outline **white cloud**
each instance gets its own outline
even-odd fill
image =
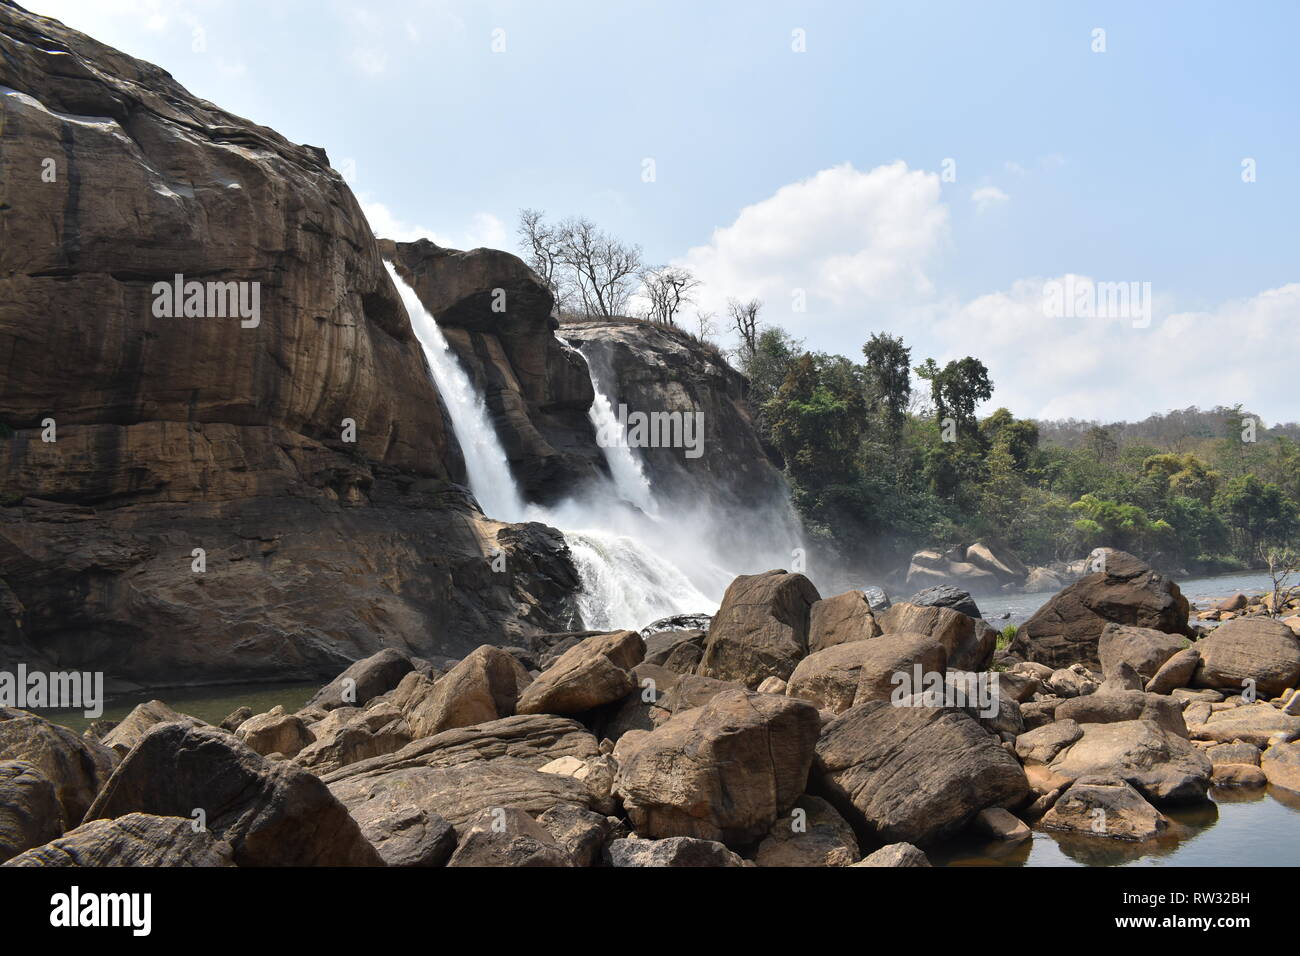
[[[675,263],[692,269],[704,284],[700,306],[721,312],[727,298],[762,298],[772,312],[795,325],[800,321],[791,304],[799,289],[806,295],[810,316],[858,308],[866,303],[929,295],[932,289],[925,265],[947,235],[948,213],[941,201],[939,175],[910,169],[901,161],[863,172],[847,163],[819,172],[802,181],[781,187],[772,196],[742,209],[733,224],[715,230],[708,244],[692,248]]]
[[[997,186],[986,186],[972,190],[971,199],[976,205],[978,212],[982,213],[993,206],[1008,202],[1011,197]]]
[[[1020,415],[1138,420],[1153,412],[1198,405],[1204,408],[1241,402],[1271,420],[1297,418],[1292,383],[1284,373],[1266,374],[1261,368],[1279,342],[1287,341],[1300,321],[1300,283],[1292,283],[1202,312],[1174,312],[1167,298],[1157,295],[1150,327],[1136,327],[1133,319],[1049,317],[1044,307],[1044,280],[1019,280],[1008,290],[981,296],[954,309],[934,323],[926,336],[946,360],[971,353],[985,362],[997,387],[991,407],[1006,405]]]
[[[359,195],[358,199],[374,234],[379,237],[407,242],[425,238],[443,247],[466,250],[479,247],[506,248],[509,240],[506,224],[492,213],[482,212],[474,214],[467,228],[455,233],[443,233],[422,225],[409,223],[395,214],[383,203],[367,199],[364,195]]]
[[[861,345],[872,332],[884,330],[905,337],[916,365],[930,355],[942,362],[972,354],[987,363],[996,388],[991,408],[1004,405],[1023,416],[1134,419],[1165,409],[1241,402],[1271,420],[1297,418],[1293,379],[1278,367],[1278,351],[1300,325],[1300,281],[1198,312],[1180,311],[1171,291],[1155,289],[1147,322],[1140,317],[1090,318],[1052,317],[1044,304],[1044,277],[1020,279],[1007,288],[965,299],[937,289],[931,279],[948,236],[948,209],[941,200],[938,177],[898,162],[862,173],[846,163],[778,189],[769,197],[742,209],[732,224],[715,229],[709,243],[691,249],[675,263],[691,268],[702,281],[698,308],[724,316],[727,297],[764,299],[764,320],[782,326],[812,348],[859,358]],[[792,309],[792,292],[806,290],[807,310]],[[984,202],[1005,202],[1006,194],[991,186]]]

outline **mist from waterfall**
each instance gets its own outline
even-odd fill
[[[470,489],[486,516],[505,522],[538,521],[562,530],[583,587],[576,600],[585,626],[591,629],[641,628],[656,619],[676,614],[716,611],[719,598],[711,598],[686,574],[663,554],[671,553],[672,532],[659,528],[650,513],[656,506],[639,460],[631,448],[606,449],[618,463],[609,461],[614,481],[582,489],[582,498],[571,498],[549,507],[526,502],[509,467],[509,463],[484,402],[434,318],[426,310],[413,289],[386,260],[385,265],[400,294],[446,407],[464,456]],[[705,564],[705,578],[718,596],[734,574]],[[615,419],[611,403],[594,382],[600,407],[594,414],[604,423]]]

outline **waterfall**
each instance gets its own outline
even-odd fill
[[[620,496],[648,514],[654,515],[657,510],[639,455],[625,442],[623,424],[615,414],[612,401],[605,393],[602,381],[617,381],[601,357],[584,353],[590,371],[594,392],[594,399],[588,414],[597,436],[601,437],[601,449],[610,471],[616,491]],[[615,435],[620,440],[610,441]]]
[[[454,431],[464,457],[469,484],[484,513],[500,520],[510,522],[524,520],[525,509],[522,497],[510,471],[508,459],[493,426],[483,398],[477,391],[436,321],[424,308],[413,288],[400,277],[391,263],[385,260],[385,265],[399,292],[432,371],[435,382],[451,417]]]
[[[675,565],[646,544],[646,539],[668,542],[651,517],[656,508],[641,465],[630,447],[605,449],[614,480],[613,494],[599,487],[584,489],[584,497],[567,500],[552,508],[525,503],[485,405],[434,318],[425,309],[416,294],[389,262],[385,262],[422,346],[464,456],[470,488],[486,515],[505,522],[540,521],[562,529],[583,588],[576,601],[586,626],[591,629],[639,629],[655,619],[676,614],[715,610],[719,602],[708,597]],[[592,415],[617,422],[610,403],[592,379],[603,407]],[[628,508],[621,498],[642,509],[644,514]]]

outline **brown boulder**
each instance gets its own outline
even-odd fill
[[[1222,624],[1209,635],[1195,644],[1200,656],[1200,662],[1193,680],[1194,686],[1241,692],[1247,681],[1253,681],[1258,695],[1271,697],[1281,694],[1284,689],[1296,687],[1300,679],[1300,642],[1287,626],[1276,620],[1264,617],[1238,618]]]
[[[22,760],[34,765],[53,785],[63,811],[62,829],[70,829],[78,824],[112,772],[119,758],[114,751],[28,712],[0,707],[0,760]]]
[[[713,697],[705,707],[679,713],[654,731],[637,738],[618,753],[621,764],[615,787],[638,834],[652,837],[687,836],[735,845],[748,843],[765,835],[779,816],[789,810],[804,791],[820,726],[819,712],[805,701],[730,689]]]
[[[1057,593],[1018,629],[1011,649],[1026,659],[1059,668],[1081,662],[1094,670],[1099,668],[1098,641],[1107,624],[1113,623],[1153,629],[1170,634],[1184,635],[1188,633],[1188,603],[1175,583],[1124,552],[1110,550],[1105,553],[1105,569],[1088,575]]]
[[[1177,653],[1187,648],[1188,641],[1184,636],[1171,634],[1151,628],[1137,627],[1108,623],[1099,635],[1098,652],[1101,671],[1105,679],[1111,679],[1119,672],[1121,664],[1127,664],[1145,680],[1151,680],[1162,666]]]
[[[0,761],[0,863],[27,849],[43,844],[60,836],[63,831],[63,812],[52,783],[31,763],[18,760]]]
[[[203,828],[196,829],[191,819],[168,816],[160,816],[136,812],[110,820],[96,820],[85,823],[44,845],[28,850],[3,865],[19,867],[225,867],[234,865],[231,845]]]
[[[638,633],[633,631],[619,631],[588,638],[564,653],[555,663],[544,671],[522,692],[516,709],[519,714],[578,714],[621,699],[637,687],[630,672],[644,658],[644,642]]]
[[[807,654],[811,607],[821,598],[816,589],[803,574],[775,570],[760,574],[740,576],[728,587],[720,607],[712,622],[697,673],[718,679],[737,681],[752,689],[771,675],[788,680],[798,662]]]
[[[431,736],[444,730],[477,724],[512,716],[521,693],[533,680],[514,656],[496,647],[484,645],[474,651],[436,681],[430,692],[411,704],[405,711],[411,734],[415,738]]]
[[[851,865],[859,859],[858,843],[852,829],[830,804],[820,798],[806,795],[798,800],[790,813],[778,819],[756,850],[754,860],[759,867],[834,867]]]
[[[448,862],[448,867],[572,867],[573,861],[548,830],[521,808],[507,806],[489,808],[482,811],[463,827],[457,848]]]
[[[989,667],[996,649],[998,633],[984,621],[944,606],[924,606],[904,602],[892,605],[880,618],[880,625],[886,635],[905,632],[930,636],[943,645],[947,654],[948,667],[961,670],[982,671]]]
[[[945,673],[946,654],[939,642],[922,634],[892,633],[875,639],[836,645],[802,659],[791,675],[786,691],[788,696],[808,700],[819,708],[840,713],[857,703],[868,700],[889,699],[898,687],[896,675],[904,674],[910,682],[914,665],[920,665],[924,672]]]
[[[808,646],[809,653],[815,653],[832,646],[878,637],[882,632],[865,593],[858,590],[851,591],[815,602],[811,607]]]
[[[862,836],[879,841],[927,844],[963,829],[979,811],[991,806],[1013,807],[1029,799],[1028,784],[1020,764],[978,722],[963,711],[948,708],[893,706],[879,700],[856,705],[824,728],[817,745],[813,776],[818,792],[826,795]]]
[[[118,766],[86,814],[86,822],[121,817],[134,812],[191,819],[196,810],[203,811],[202,825],[231,846],[238,865],[334,865],[353,866],[382,865],[382,860],[361,833],[354,820],[317,777],[290,763],[268,761],[234,738],[219,730],[169,723],[155,726]]]

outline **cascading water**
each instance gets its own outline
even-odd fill
[[[612,401],[606,394],[602,381],[614,381],[614,375],[594,356],[586,356],[594,391],[594,399],[589,412],[589,419],[594,427],[618,495],[648,514],[654,515],[658,511],[640,459],[624,439],[624,428],[614,409]]]
[[[614,448],[620,465],[609,464],[615,477],[615,495],[602,495],[598,488],[585,500],[572,499],[550,509],[526,503],[511,472],[507,458],[482,399],[435,321],[412,289],[389,262],[384,263],[400,294],[447,409],[464,456],[470,488],[486,515],[505,522],[540,521],[562,529],[584,589],[577,600],[585,625],[592,629],[637,629],[662,616],[715,610],[718,602],[704,595],[679,568],[647,547],[629,523],[652,521],[654,502],[639,461],[629,447]],[[617,424],[610,402],[593,378],[602,412]],[[642,510],[630,514],[621,496]]]
[[[464,457],[470,487],[485,514],[507,522],[524,520],[525,505],[510,471],[507,457],[494,429],[482,397],[475,389],[468,375],[451,349],[435,319],[425,310],[413,288],[400,277],[391,262],[385,261],[385,265],[399,292],[452,420],[453,427]]]

